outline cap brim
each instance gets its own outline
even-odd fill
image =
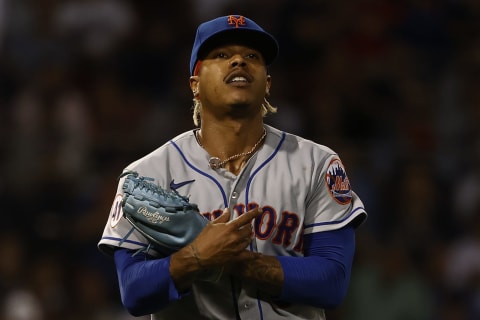
[[[212,50],[223,45],[234,44],[241,44],[259,51],[265,60],[266,65],[270,65],[274,61],[278,54],[278,44],[274,37],[265,32],[254,30],[237,28],[239,29],[223,30],[213,35],[203,43],[197,54],[198,59],[202,59]]]

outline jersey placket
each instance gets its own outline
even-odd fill
[[[230,190],[228,201],[229,201],[228,205],[232,213],[235,212],[230,219],[234,219],[237,215],[242,214],[249,210],[247,201],[248,197],[245,194],[248,182],[255,166],[257,154],[251,157],[243,169],[233,182],[232,188]],[[238,283],[243,289],[237,298],[237,309],[239,313],[240,319],[260,319],[262,314],[259,300],[256,297],[255,288],[245,288],[244,284]],[[250,250],[256,251],[256,242],[255,236],[250,246]],[[237,207],[241,204],[241,208]],[[250,292],[248,295],[246,291]]]

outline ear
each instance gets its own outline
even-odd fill
[[[191,90],[195,98],[196,97],[199,95],[199,83],[198,76],[191,76],[189,80]]]

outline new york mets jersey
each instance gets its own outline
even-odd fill
[[[126,170],[136,171],[141,175],[154,178],[161,187],[173,189],[190,198],[190,202],[197,204],[202,214],[211,220],[220,215],[225,207],[230,207],[232,214],[232,219],[257,206],[263,208],[263,214],[254,221],[255,236],[249,249],[268,255],[303,257],[303,235],[338,229],[354,221],[360,223],[366,218],[366,212],[360,198],[352,191],[346,171],[338,155],[327,147],[265,125],[267,133],[264,143],[248,161],[238,176],[222,168],[214,169],[209,167],[209,155],[198,143],[192,130],[179,135],[151,153],[127,166]],[[152,319],[236,319],[236,313],[243,319],[325,319],[323,310],[312,306],[292,304],[280,307],[268,298],[259,297],[256,290],[224,276],[218,283],[195,282],[192,287],[192,293],[173,303],[156,314],[152,315]],[[148,243],[123,217],[121,205],[123,178],[119,184],[102,238],[99,243],[100,250],[108,253],[113,246],[134,249],[146,248]]]

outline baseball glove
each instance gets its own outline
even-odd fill
[[[122,203],[124,217],[130,222],[132,226],[142,234],[149,242],[152,247],[161,254],[169,255],[177,251],[192,242],[209,221],[199,213],[199,210],[196,204],[190,203],[188,198],[173,190],[168,191],[153,183],[154,179],[141,176],[136,172],[128,172],[122,174],[120,177],[126,176],[123,186],[124,195]]]

